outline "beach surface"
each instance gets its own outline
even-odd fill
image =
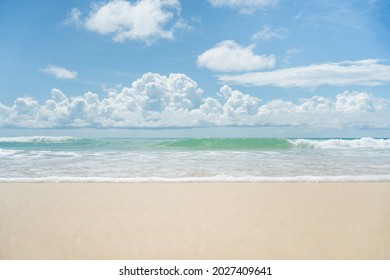
[[[380,182],[320,183],[309,182],[305,183],[0,183],[0,259],[6,259],[390,259],[390,182]]]

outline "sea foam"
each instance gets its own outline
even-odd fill
[[[180,177],[176,178],[158,177],[149,177],[117,178],[109,177],[64,177],[54,176],[35,178],[24,177],[18,178],[0,178],[0,183],[48,183],[52,182],[61,183],[69,183],[67,182],[76,183],[188,183],[227,182],[238,183],[275,182],[386,182],[390,181],[390,175],[370,175],[358,176],[360,175],[352,176],[299,176],[277,177],[253,176],[248,176],[236,177],[228,175],[216,175],[218,176],[204,177]]]
[[[390,139],[385,139],[363,138],[358,139],[328,139],[324,140],[316,139],[299,139],[289,140],[295,147],[304,148],[332,149],[339,148],[382,148],[386,149],[390,148]]]

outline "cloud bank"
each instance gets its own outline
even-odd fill
[[[173,21],[174,17],[179,15],[180,9],[180,4],[178,0],[143,0],[132,2],[122,0],[114,0],[104,3],[94,4],[87,17],[83,17],[80,9],[73,8],[68,17],[63,24],[85,28],[86,30],[104,35],[110,35],[115,42],[122,42],[128,40],[136,40],[143,41],[149,44],[158,39],[174,39],[174,30],[183,26],[182,20]]]
[[[183,74],[171,74],[167,76],[151,73],[147,73],[127,87],[119,91],[111,91],[102,99],[96,93],[88,92],[82,96],[68,97],[58,89],[52,89],[51,97],[42,104],[29,97],[17,98],[13,104],[9,106],[0,103],[0,127],[41,128],[74,128],[81,127],[104,128],[145,128],[231,126],[306,126],[326,128],[390,128],[390,99],[381,98],[365,92],[350,92],[346,91],[338,95],[333,99],[317,96],[295,103],[278,99],[265,103],[260,99],[233,89],[226,85],[221,87],[218,93],[218,97],[204,97],[203,92],[195,81]]]
[[[77,76],[77,72],[75,71],[71,71],[63,67],[52,65],[47,65],[49,66],[43,69],[40,69],[40,71],[47,74],[59,79],[75,79]]]
[[[313,89],[321,85],[344,86],[356,85],[359,86],[373,86],[382,85],[390,82],[390,65],[383,64],[377,59],[366,59],[368,60],[350,61],[346,61],[334,63],[317,64],[307,66],[286,68],[265,72],[255,72],[236,75],[225,75],[219,76],[219,80],[231,84],[257,86],[273,86],[286,88],[291,87],[305,87]]]
[[[226,40],[217,44],[215,47],[208,50],[199,55],[197,59],[197,66],[205,68],[218,72],[239,72],[273,68],[275,66],[276,58],[274,55],[257,55],[253,53],[254,44],[247,47],[243,47],[232,40]]]

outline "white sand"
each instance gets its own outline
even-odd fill
[[[0,259],[7,259],[390,259],[390,182],[377,183],[183,183],[171,184],[155,183],[151,184],[53,183],[0,184]]]

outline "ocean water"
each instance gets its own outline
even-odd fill
[[[250,138],[157,139],[88,138],[36,136],[32,137],[0,137],[0,182],[156,182],[197,182],[228,181],[245,182],[268,181],[390,181],[390,139],[363,138],[359,139],[274,139]]]

